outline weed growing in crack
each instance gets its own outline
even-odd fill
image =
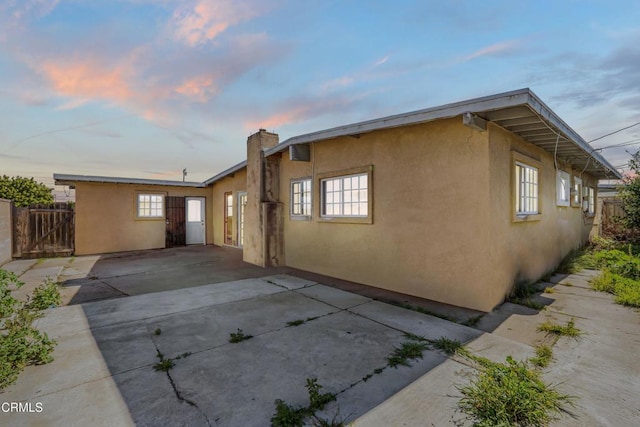
[[[154,331],[154,335],[156,335],[156,336],[161,334],[161,332],[162,332],[160,328],[156,328]]]
[[[553,351],[551,347],[542,343],[535,348],[536,356],[529,359],[530,363],[531,363],[535,366],[540,368],[544,368],[548,366],[553,356]]]
[[[305,321],[300,319],[296,320],[287,322],[287,327],[293,327],[301,325],[305,323]]]
[[[475,316],[471,317],[464,321],[460,323],[461,325],[470,327],[474,327],[477,325],[484,315],[482,314]]]
[[[163,354],[159,351],[157,351],[157,355],[155,355],[159,358],[159,362],[153,365],[154,370],[156,371],[167,372],[175,366],[175,363],[173,359],[169,358],[170,359],[165,359]]]
[[[238,328],[236,333],[230,333],[230,337],[229,342],[232,343],[237,343],[253,338],[253,336],[244,334],[242,330]]]
[[[429,346],[424,342],[417,342],[403,342],[400,347],[396,347],[391,355],[387,359],[389,366],[397,368],[397,365],[410,366],[409,359],[413,360],[422,359],[423,353]]]
[[[544,289],[544,293],[551,294],[553,294],[555,291],[556,290],[552,287],[547,287]]]
[[[560,325],[556,324],[549,320],[538,326],[538,331],[545,332],[549,335],[561,336],[576,337],[581,336],[581,331],[575,327],[574,320],[572,317],[565,326]]]
[[[319,393],[323,387],[318,383],[316,378],[307,378],[306,385],[309,397],[309,405],[306,407],[294,407],[279,399],[275,400],[276,410],[270,421],[273,427],[303,427],[305,418],[312,417],[317,421],[322,421],[326,422],[315,417],[315,412],[324,409],[326,404],[336,400],[336,395],[332,393]],[[335,426],[343,425],[343,424],[322,424],[320,425]]]
[[[433,347],[444,352],[445,354],[450,355],[456,354],[461,352],[463,348],[463,344],[458,340],[453,339],[453,340],[443,336],[435,340],[430,342]]]

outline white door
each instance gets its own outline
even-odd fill
[[[244,214],[245,208],[247,201],[247,192],[239,192],[238,195],[238,246],[242,247],[244,239]]]
[[[186,197],[186,245],[199,244],[205,244],[205,198],[201,197]]]

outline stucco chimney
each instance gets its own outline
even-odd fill
[[[247,202],[244,214],[244,230],[243,261],[264,267],[283,265],[283,206],[277,199],[277,191],[279,175],[279,163],[270,160],[268,167],[264,154],[264,150],[275,146],[280,142],[277,134],[261,129],[256,133],[250,136],[247,141]]]

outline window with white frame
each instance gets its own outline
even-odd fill
[[[538,169],[520,162],[516,162],[515,167],[515,174],[516,180],[515,184],[516,190],[515,202],[516,206],[516,215],[524,215],[539,214],[539,194]]]
[[[556,174],[556,183],[557,205],[562,206],[570,206],[570,190],[571,186],[570,181],[570,174],[564,171],[558,170]]]
[[[589,187],[588,190],[588,214],[591,215],[595,214],[595,190],[593,187]]]
[[[291,181],[291,215],[294,216],[306,217],[311,216],[312,200],[311,179],[298,179]]]
[[[366,218],[369,214],[369,190],[368,173],[357,174],[327,178],[321,180],[321,217],[359,217]]]
[[[163,195],[159,194],[145,194],[141,193],[137,195],[137,216],[140,218],[161,218],[164,216],[163,201]]]
[[[573,206],[578,207],[582,206],[582,181],[579,177],[574,177],[573,180],[573,196],[572,203],[573,201]]]

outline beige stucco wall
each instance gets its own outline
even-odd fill
[[[492,263],[487,257],[487,246],[491,244],[489,184],[489,145],[487,132],[482,133],[463,126],[460,117],[431,123],[364,134],[359,138],[345,137],[315,144],[312,148],[312,162],[290,162],[285,152],[282,160],[281,199],[285,204],[285,258],[288,266],[452,304],[488,310],[499,301],[487,299],[487,289],[493,286]],[[313,219],[309,221],[290,220],[290,179],[369,165],[373,165],[373,224],[328,223],[319,221],[319,181],[314,179]]]
[[[593,217],[585,216],[580,206],[557,206],[556,195],[556,171],[553,155],[531,144],[491,123],[489,127],[490,143],[490,164],[491,236],[490,255],[496,268],[491,272],[493,279],[493,286],[487,289],[490,300],[497,301],[508,292],[511,284],[531,282],[553,270],[570,251],[586,242],[593,225]],[[514,167],[512,151],[539,162],[540,209],[541,213],[536,220],[518,222],[513,220],[513,211],[515,203],[513,189],[510,185]],[[592,186],[597,192],[597,180],[579,170],[574,170],[559,160],[558,167],[572,176],[582,177],[583,186]]]
[[[76,182],[75,253],[79,255],[161,248],[165,247],[165,219],[136,219],[136,194],[140,192],[161,193],[167,196],[190,196],[206,198],[206,243],[213,243],[212,216],[211,188],[196,188],[172,186],[96,183]]]
[[[12,232],[11,209],[11,202],[8,200],[0,199],[0,265],[12,259]]]
[[[225,192],[233,192],[234,202],[234,215],[237,216],[237,211],[238,193],[246,191],[247,185],[247,179],[246,168],[236,172],[232,175],[214,183],[212,190],[212,208],[214,213],[213,218],[213,243],[220,246],[224,245],[224,196]],[[233,240],[237,245],[237,222],[233,231]]]

